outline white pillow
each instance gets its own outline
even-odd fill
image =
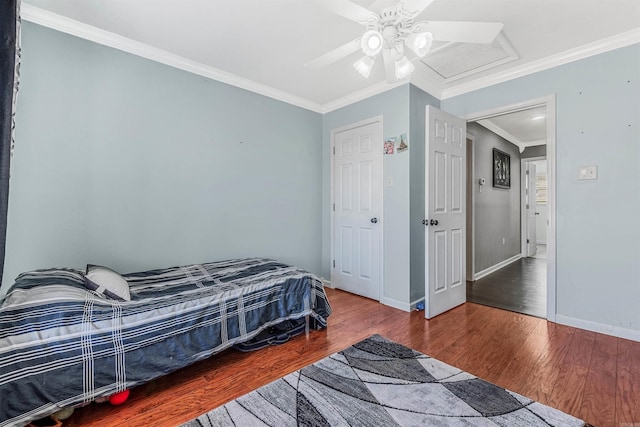
[[[88,264],[87,267],[85,277],[85,286],[89,289],[109,298],[119,300],[130,301],[131,297],[130,296],[129,286],[126,280],[118,273],[108,268],[101,266]]]

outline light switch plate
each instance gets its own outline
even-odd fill
[[[578,179],[581,180],[597,180],[598,178],[598,167],[594,165],[590,165],[592,166],[580,166],[579,168],[579,172]]]

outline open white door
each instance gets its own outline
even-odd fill
[[[443,112],[431,106],[426,107],[426,157],[425,186],[426,192],[425,221],[425,298],[425,317],[428,319],[466,302],[466,283],[465,279],[466,259],[465,213],[466,203],[466,175],[465,148],[466,122],[462,119]]]
[[[333,134],[334,148],[333,171],[334,195],[334,257],[332,273],[332,281],[336,288],[380,301],[381,274],[382,206],[382,125],[380,120],[337,131]]]
[[[532,257],[536,255],[537,247],[536,222],[537,207],[536,204],[536,164],[532,162],[527,162],[526,173],[526,207],[525,205],[527,221],[526,228],[527,226],[526,246],[527,250],[526,257]]]

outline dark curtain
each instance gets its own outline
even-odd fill
[[[10,162],[13,146],[13,133],[15,121],[15,113],[14,109],[17,89],[20,50],[19,45],[19,10],[20,0],[2,0],[2,6],[0,6],[0,279],[2,275],[4,266],[9,186]]]

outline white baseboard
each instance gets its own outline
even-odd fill
[[[505,260],[486,269],[474,274],[474,280],[478,280],[504,267],[522,258],[522,254],[518,254],[514,256]]]
[[[321,280],[324,287],[329,287],[327,288],[335,289],[335,288],[330,280],[325,279],[324,277],[320,277],[320,281]]]
[[[383,298],[382,303],[383,304],[406,312],[410,312],[415,310],[417,304],[421,302],[425,302],[425,298],[422,297],[415,300],[408,304],[400,301],[389,298]]]
[[[384,296],[381,302],[383,304],[403,311],[408,312],[412,311],[412,309],[411,304],[393,299],[385,297]]]
[[[609,325],[587,320],[579,319],[558,314],[556,316],[556,323],[577,328],[622,338],[640,342],[640,330],[635,330]]]

